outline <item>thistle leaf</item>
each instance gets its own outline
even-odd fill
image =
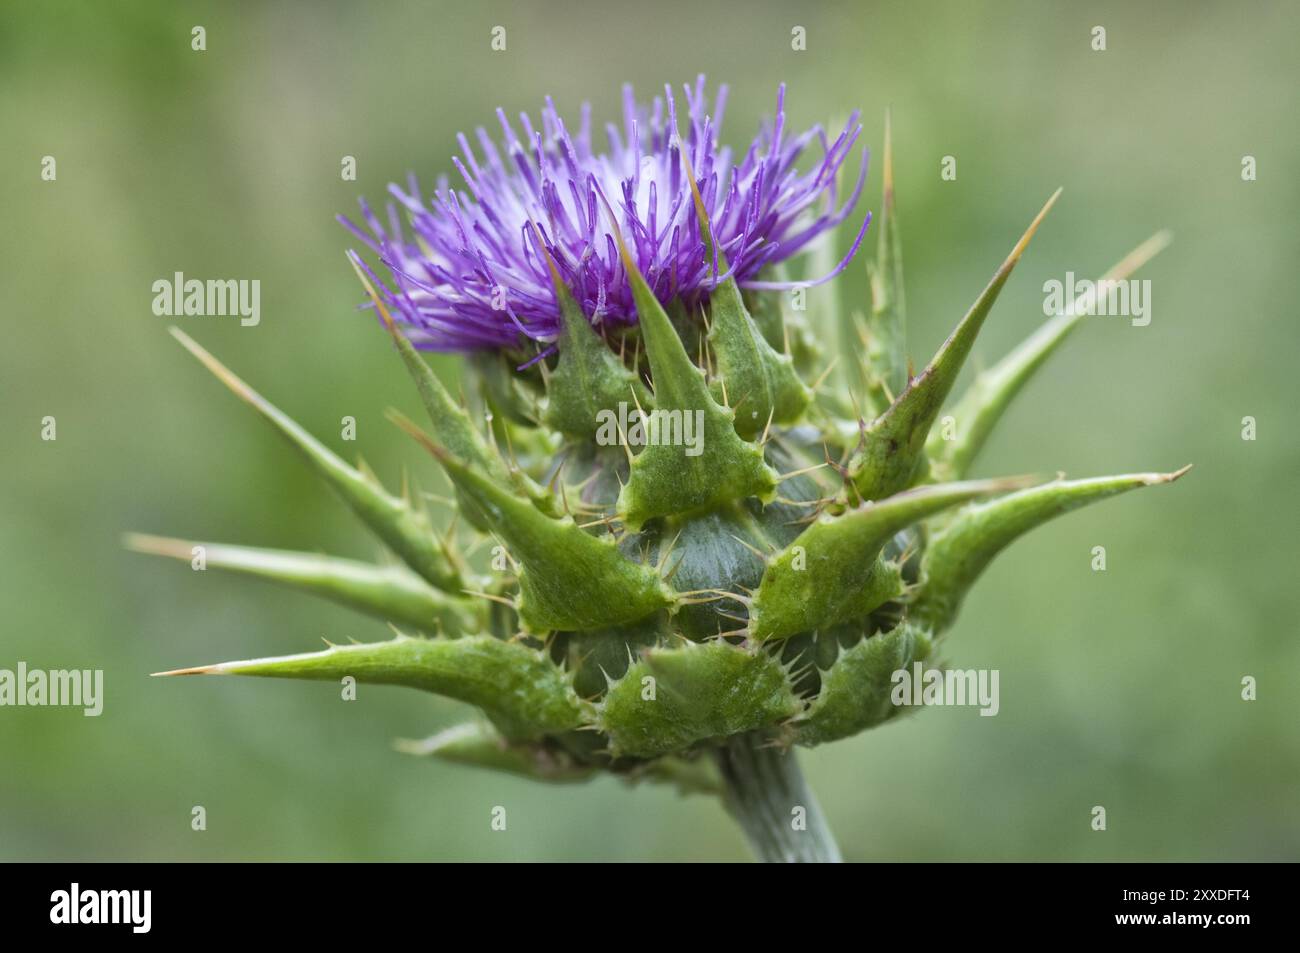
[[[869,392],[860,323],[862,315],[847,307],[842,300],[838,283],[830,283],[817,288],[805,289],[816,317],[815,330],[833,344],[833,353],[838,355],[836,374],[848,395],[860,395],[865,399]],[[818,275],[830,273],[838,262],[833,232],[827,232],[811,244],[806,275]]]
[[[727,382],[727,397],[735,414],[736,433],[747,440],[757,438],[769,423],[788,424],[798,420],[813,397],[794,368],[794,359],[789,354],[778,354],[759,330],[745,305],[734,278],[727,278],[710,296],[708,340],[718,360],[718,377],[713,389],[715,397],[723,397],[723,381]]]
[[[161,675],[240,675],[335,681],[351,675],[357,682],[413,687],[472,704],[482,708],[508,740],[529,740],[578,728],[590,720],[590,708],[580,700],[561,671],[540,652],[522,644],[479,635],[455,639],[421,639],[400,635],[387,642],[333,646],[321,652],[222,663],[157,673]]]
[[[348,259],[390,334],[408,372],[414,382],[430,422],[434,440],[460,459],[467,461],[503,484],[514,485],[536,502],[545,503],[544,510],[550,506],[550,497],[518,469],[510,469],[475,426],[467,411],[455,400],[429,365],[400,330],[383,301],[378,295],[355,254],[350,253]],[[481,530],[487,529],[480,513],[462,500],[462,510],[472,525]]]
[[[876,503],[867,503],[836,516],[822,515],[769,563],[750,608],[749,627],[752,638],[761,641],[780,638],[863,617],[903,591],[897,567],[878,558],[883,547],[897,532],[927,516],[975,497],[1026,485],[1023,480],[992,480],[927,486],[906,491]]]
[[[733,278],[729,278],[713,291],[710,300],[711,325],[708,339],[717,359],[719,376],[713,390],[715,398],[722,395],[722,381],[726,381],[726,394],[735,415],[734,424],[737,433],[746,440],[752,440],[764,430],[769,422],[787,424],[798,420],[811,400],[812,394],[799,378],[790,355],[778,353],[765,339],[746,309],[740,292]]]
[[[1018,537],[1053,518],[1085,505],[1140,487],[1174,482],[1189,470],[1190,466],[1171,473],[1141,473],[1070,481],[1060,480],[1016,492],[991,502],[972,506],[958,513],[930,540],[921,563],[921,584],[909,617],[939,632],[949,626],[966,593],[995,556]]]
[[[395,553],[423,578],[444,591],[460,592],[464,585],[462,573],[440,545],[424,512],[404,500],[388,494],[374,478],[350,466],[258,393],[185,333],[173,327],[170,333],[237,396],[255,409],[298,449],[312,466],[364,523]]]
[[[726,397],[735,416],[733,423],[738,434],[746,440],[755,439],[770,422],[785,424],[798,420],[811,399],[811,393],[799,378],[790,355],[778,353],[763,335],[748,312],[735,278],[731,274],[710,292],[710,325],[708,339],[718,362],[718,378],[711,389],[715,398]],[[715,263],[719,273],[727,272],[726,256],[714,244],[706,209],[687,156],[683,150],[682,158],[692,193],[697,219],[706,253]]]
[[[308,553],[190,541],[130,533],[124,538],[127,547],[136,551],[191,562],[195,547],[202,547],[206,566],[279,582],[394,623],[410,626],[430,634],[443,633],[453,636],[479,629],[476,604],[466,599],[450,596],[428,585],[422,578],[400,566],[377,566],[356,561]]]
[[[651,649],[619,680],[611,685],[600,707],[598,724],[609,737],[611,753],[616,756],[653,757],[680,751],[701,741],[776,724],[794,715],[800,708],[783,667],[765,651],[751,651],[717,640],[702,644],[684,642],[680,648]]]
[[[1052,317],[996,365],[980,373],[952,411],[956,426],[956,435],[947,441],[937,432],[931,433],[925,449],[932,462],[931,473],[936,479],[959,479],[964,476],[1009,404],[1038,369],[1085,317],[1095,311],[1096,296],[1083,294],[1063,313]],[[1168,232],[1159,232],[1140,245],[1104,274],[1101,281],[1124,281],[1166,247],[1172,239]]]
[[[901,394],[909,382],[905,333],[905,309],[901,244],[895,203],[891,119],[887,110],[885,123],[882,189],[882,222],[880,227],[876,262],[867,266],[872,304],[865,337],[865,357],[867,368],[867,400],[871,406],[886,407],[890,404],[889,394]]]
[[[677,599],[652,567],[632,561],[619,551],[611,535],[596,537],[585,532],[568,516],[557,518],[548,516],[527,500],[518,497],[450,455],[415,429],[413,433],[440,462],[454,484],[482,511],[492,530],[506,543],[512,558],[520,564],[518,614],[525,627],[531,632],[583,631],[640,620],[675,604]]]
[[[415,385],[430,422],[434,439],[455,455],[503,482],[509,479],[504,463],[489,447],[485,439],[475,427],[465,409],[456,402],[436,374],[401,331],[361,267],[355,253],[349,253],[349,260],[389,333]]]
[[[758,642],[786,638],[803,632],[852,620],[862,620],[875,609],[903,594],[904,590],[900,566],[880,557],[878,552],[889,537],[874,546],[848,545],[847,539],[815,537],[809,540],[820,555],[814,562],[818,569],[795,571],[793,559],[773,563],[774,571],[760,588],[750,613],[750,631]],[[875,552],[863,562],[846,565],[834,564],[831,552],[860,549]],[[795,542],[785,552],[796,552],[801,543]]]
[[[625,366],[595,331],[562,279],[545,245],[538,239],[549,269],[564,328],[559,341],[559,354],[555,370],[550,375],[545,419],[547,424],[570,438],[586,442],[594,442],[601,412],[616,408],[620,402],[633,401],[646,410],[653,406],[649,392],[634,373]]]
[[[660,417],[662,430],[675,431],[684,439],[649,441],[633,460],[628,481],[618,500],[619,516],[630,531],[637,532],[649,518],[705,510],[724,502],[754,496],[768,502],[776,495],[777,475],[764,462],[761,448],[741,440],[734,428],[732,411],[718,404],[709,393],[702,370],[692,363],[670,320],[633,261],[615,221],[614,236],[633,291],[639,322],[653,377],[655,411]],[[692,443],[684,440],[688,423],[696,439]]]
[[[891,681],[894,671],[907,669],[915,661],[928,656],[931,640],[924,630],[904,621],[891,631],[873,635],[842,651],[826,672],[822,673],[820,692],[796,723],[796,744],[811,746],[851,736],[886,721],[900,711],[891,701]]]
[[[1040,211],[969,311],[919,376],[913,379],[888,409],[864,428],[862,446],[851,462],[850,470],[854,484],[864,499],[881,499],[911,484],[922,464],[924,446],[929,431],[954,383],[988,313],[1035,232],[1060,194],[1059,188]]]
[[[570,782],[586,780],[595,773],[595,767],[578,763],[563,751],[544,744],[525,742],[509,742],[490,726],[478,720],[454,726],[424,740],[399,740],[394,746],[401,752],[418,756],[432,757],[453,763],[491,769],[544,782]]]

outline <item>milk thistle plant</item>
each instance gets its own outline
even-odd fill
[[[1090,310],[1087,299],[1053,318],[975,381],[942,419],[941,410],[994,302],[1057,196],[1049,199],[932,359],[915,374],[905,353],[903,275],[888,128],[870,303],[859,311],[814,288],[841,273],[862,243],[871,215],[863,214],[847,257],[830,255],[831,232],[855,210],[866,174],[865,149],[852,192],[838,189],[861,132],[856,116],[833,139],[819,127],[792,136],[779,93],[775,117],[736,158],[718,140],[726,90],[708,103],[703,82],[686,89],[683,115],[671,90],[643,107],[626,91],[622,126],[609,125],[605,152],[596,147],[587,110],[573,132],[548,100],[539,126],[499,114],[500,145],[482,129],[454,162],[464,188],[440,180],[430,200],[412,178],[381,217],[362,203],[362,225],[347,224],[366,250],[348,255],[428,414],[422,426],[392,411],[389,418],[434,458],[448,479],[454,500],[384,489],[369,469],[351,467],[177,329],[172,333],[227,386],[277,428],[397,559],[384,566],[316,555],[135,535],[133,548],[280,581],[388,620],[399,634],[387,641],[161,673],[234,674],[408,685],[476,705],[482,715],[404,750],[552,782],[577,782],[602,773],[720,796],[761,860],[838,860],[838,849],[791,750],[843,739],[897,717],[890,676],[934,657],[968,590],[1000,550],[1040,523],[1090,502],[1177,478],[1183,471],[1071,479],[966,479],[971,464],[1012,399]],[[457,399],[418,351],[465,354],[464,398]],[[1163,246],[1159,235],[1123,259],[1106,277],[1123,280]],[[796,255],[810,260],[807,280],[791,280],[785,268]]]

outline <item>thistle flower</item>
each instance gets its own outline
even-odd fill
[[[521,134],[499,108],[500,146],[480,126],[477,151],[464,134],[458,137],[462,155],[452,160],[465,186],[456,190],[444,176],[427,204],[413,175],[406,190],[393,184],[386,225],[362,200],[363,229],[343,216],[339,219],[379,257],[397,287],[383,298],[417,347],[450,351],[517,346],[522,340],[552,345],[562,331],[561,310],[547,266],[548,257],[591,324],[621,326],[636,322],[634,295],[602,205],[617,205],[620,227],[637,266],[661,304],[678,300],[693,309],[730,276],[743,288],[776,287],[760,277],[764,269],[790,258],[845,219],[857,202],[866,173],[866,150],[852,195],[838,204],[839,173],[861,133],[856,112],[833,142],[818,125],[796,136],[786,130],[783,86],[778,90],[775,120],[761,129],[738,163],[718,139],[728,91],[719,89],[710,115],[703,76],[684,90],[687,110],[682,131],[671,86],[647,108],[636,104],[630,85],[623,88],[623,127],[606,126],[607,151],[596,150],[588,105],[572,134],[549,97],[536,128],[526,113],[519,116]],[[705,247],[682,156],[694,167],[719,253],[731,264],[725,272]],[[816,141],[821,155],[808,155]]]
[[[823,299],[818,312],[787,311],[768,268],[841,219],[830,180],[857,132],[845,132],[811,179],[790,171],[804,140],[785,141],[780,123],[729,173],[696,88],[690,97],[690,149],[674,152],[672,103],[645,123],[630,118],[610,157],[593,157],[585,128],[572,143],[549,107],[533,166],[518,152],[511,173],[495,157],[469,169],[474,203],[444,194],[436,212],[408,206],[413,229],[429,248],[420,253],[374,223],[374,249],[390,268],[398,290],[383,291],[354,255],[351,260],[421,397],[429,430],[395,413],[391,419],[431,455],[452,485],[456,518],[431,516],[420,493],[392,496],[369,471],[352,468],[180,331],[172,334],[294,446],[404,566],[379,566],[322,556],[205,543],[207,566],[252,574],[307,590],[387,620],[410,635],[305,654],[187,668],[163,674],[234,674],[401,684],[476,705],[482,717],[401,749],[559,784],[603,773],[720,796],[763,860],[838,860],[838,850],[790,749],[841,740],[896,717],[891,674],[929,665],[971,587],[998,552],[1039,524],[1090,502],[1178,478],[1185,470],[1071,480],[967,479],[968,470],[1008,404],[1089,312],[1085,304],[1054,317],[976,380],[950,411],[956,430],[932,428],[992,306],[1057,197],[1049,199],[936,354],[914,377],[905,351],[902,264],[887,125],[882,219],[866,315]],[[470,407],[457,402],[412,345],[514,351],[522,340],[543,345],[528,368],[493,359],[470,366]],[[134,549],[189,560],[194,542],[133,535]],[[1103,277],[1123,281],[1165,245],[1158,234]],[[506,321],[483,302],[485,288],[502,280],[512,289]],[[839,377],[815,345],[839,337]]]

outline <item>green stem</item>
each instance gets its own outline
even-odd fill
[[[735,735],[726,744],[715,749],[714,756],[723,780],[723,801],[729,812],[741,826],[757,858],[764,862],[840,862],[842,858],[817,801],[805,782],[794,753],[766,743],[761,735]]]

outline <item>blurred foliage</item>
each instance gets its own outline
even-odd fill
[[[778,3],[725,4],[137,3],[49,2],[0,8],[0,101],[6,253],[0,260],[0,447],[0,666],[103,668],[108,700],[97,720],[70,709],[0,709],[0,859],[521,859],[742,858],[743,845],[716,803],[608,781],[557,789],[396,754],[389,739],[427,735],[462,715],[454,705],[399,689],[366,688],[349,704],[329,685],[147,678],[151,670],[385,636],[383,626],[300,596],[122,551],[125,529],[370,557],[362,531],[292,453],[180,350],[150,309],[152,281],[173,274],[262,280],[262,324],[242,329],[233,318],[182,318],[184,328],[336,449],[359,452],[393,486],[405,460],[429,484],[432,467],[382,419],[388,405],[416,415],[418,403],[385,337],[353,309],[362,296],[342,253],[353,241],[332,219],[406,174],[450,172],[456,132],[491,123],[493,108],[534,111],[548,92],[568,115],[589,98],[597,120],[616,116],[620,83],[632,80],[643,95],[701,72],[733,86],[725,138],[741,144],[787,81],[792,122],[803,125],[863,110],[868,142],[879,143],[885,106],[892,106],[913,355],[923,361],[952,326],[1031,215],[1059,183],[1066,193],[996,307],[977,349],[991,362],[1041,322],[1043,280],[1093,275],[1162,226],[1176,241],[1151,267],[1154,321],[1146,329],[1103,318],[1082,329],[1013,411],[983,458],[982,473],[1065,470],[1072,476],[1198,465],[1172,492],[1126,497],[1047,526],[999,560],[976,591],[944,653],[957,666],[1001,669],[1001,714],[940,709],[805,755],[806,767],[850,859],[1296,859],[1300,846],[1295,474],[1300,467],[1294,286],[1299,151],[1295,5],[988,2],[825,4],[794,14]],[[839,284],[854,302],[866,300],[861,262]],[[337,440],[342,415],[358,418],[357,444]],[[1089,571],[1090,547],[1107,546],[1109,571]],[[508,807],[509,832],[489,830],[492,806]],[[1240,180],[1242,155],[1258,157],[1259,181]],[[1088,829],[1094,804],[1107,806],[1109,831]],[[1238,699],[1244,674],[1258,678],[1259,701]],[[944,154],[958,157],[958,181],[939,181]],[[57,157],[58,181],[40,181],[41,156]],[[190,51],[192,25],[207,27],[207,52]],[[44,415],[57,416],[58,441],[38,439]],[[358,181],[340,180],[342,156],[357,156]],[[507,26],[508,51],[489,50],[495,24]],[[1108,28],[1107,52],[1088,46],[1095,23]],[[1238,436],[1245,414],[1260,422],[1256,443]],[[190,831],[190,807],[202,804],[209,830]],[[807,52],[790,50],[793,25],[807,28]],[[871,175],[866,206],[879,207],[879,167]]]

